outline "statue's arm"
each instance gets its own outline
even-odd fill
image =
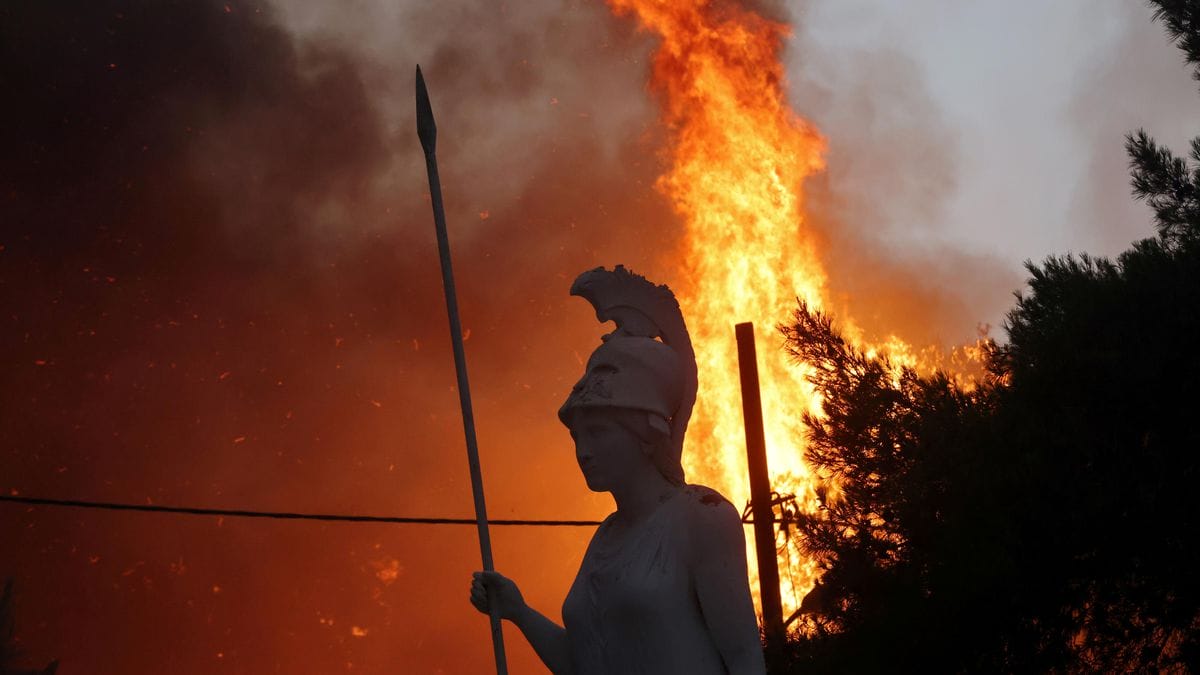
[[[573,671],[568,645],[566,629],[561,626],[527,605],[511,620],[516,624],[545,665],[555,675],[571,675]]]
[[[522,632],[541,660],[554,675],[572,675],[573,671],[565,629],[526,604],[515,582],[496,572],[474,572],[471,593],[471,603],[482,613],[489,614],[488,589],[492,589],[501,617],[514,623]]]
[[[732,505],[722,500],[716,504],[701,504],[696,507],[698,527],[693,529],[692,566],[697,594],[705,623],[730,675],[765,675],[765,662],[748,581],[744,531],[739,515]]]

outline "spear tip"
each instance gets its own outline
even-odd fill
[[[436,142],[436,126],[428,93],[420,67],[418,64],[416,70],[416,99],[417,131],[424,151],[427,155],[435,152]]]

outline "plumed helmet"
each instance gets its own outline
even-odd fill
[[[677,413],[683,392],[680,358],[670,347],[650,337],[621,336],[603,342],[592,354],[588,361],[584,375],[575,385],[558,413],[561,421],[569,426],[571,413],[578,408],[593,407],[613,407],[637,410],[653,413],[669,422]]]
[[[587,407],[610,407],[644,411],[660,418],[670,437],[664,449],[665,456],[655,459],[660,469],[671,482],[683,483],[683,473],[680,461],[684,436],[697,391],[697,371],[693,347],[675,296],[666,285],[656,285],[618,265],[611,271],[601,267],[583,273],[573,283],[571,293],[585,298],[592,304],[600,321],[614,321],[617,329],[602,337],[602,343],[589,358],[584,375],[576,384],[558,412],[560,420],[569,427],[573,411]]]

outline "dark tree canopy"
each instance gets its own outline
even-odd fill
[[[1134,195],[1152,206],[1158,235],[1138,242],[1114,260],[1066,255],[1027,265],[1030,283],[1006,318],[1007,343],[990,345],[986,353],[987,379],[970,388],[941,375],[926,377],[855,351],[840,338],[829,318],[802,305],[784,332],[793,355],[813,368],[811,379],[825,398],[823,417],[808,416],[808,460],[826,481],[821,510],[801,522],[797,536],[825,571],[821,583],[804,601],[806,638],[792,643],[795,672],[1105,670],[1200,670],[1200,516],[1193,496],[1200,480],[1200,140],[1193,140],[1189,159],[1176,156],[1140,130],[1127,138]],[[1156,2],[1157,14],[1200,76],[1200,1]]]
[[[804,623],[814,637],[803,644],[803,670],[856,672],[949,669],[977,653],[995,650],[999,636],[993,628],[961,622],[964,612],[994,623],[996,616],[976,613],[972,608],[995,601],[994,578],[1011,567],[1002,533],[980,520],[997,518],[1002,493],[983,465],[992,453],[985,430],[993,404],[986,390],[967,392],[945,377],[924,378],[882,360],[872,359],[844,343],[825,316],[802,305],[785,333],[794,356],[815,368],[812,379],[824,396],[824,416],[808,416],[808,460],[828,481],[828,489],[819,493],[823,509],[797,526],[802,544],[825,571],[819,586],[804,600]]]

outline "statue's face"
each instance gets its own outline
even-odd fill
[[[589,489],[596,492],[611,491],[636,471],[649,469],[656,471],[651,460],[643,451],[641,441],[625,426],[618,422],[616,410],[603,408],[586,408],[575,411],[569,431],[575,443],[576,457]]]

